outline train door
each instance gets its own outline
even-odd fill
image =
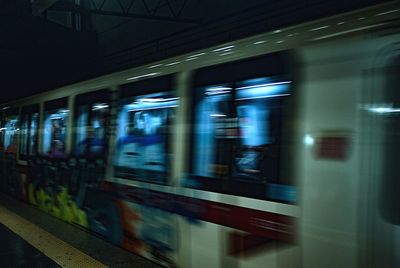
[[[110,99],[110,95],[108,89],[103,89],[78,95],[75,99],[74,115],[73,144],[72,156],[69,163],[71,171],[71,175],[66,177],[68,192],[79,208],[86,213],[89,229],[115,244],[120,244],[122,235],[120,218],[118,208],[111,195],[105,192],[101,188],[105,174],[108,150]]]
[[[4,135],[3,141],[4,151],[4,168],[3,172],[5,183],[5,191],[19,199],[22,192],[20,182],[20,177],[17,168],[17,158],[19,126],[19,108],[10,108],[6,107],[4,114],[4,125],[3,129]]]
[[[73,138],[73,144],[72,155],[70,164],[74,164],[76,175],[70,178],[67,184],[71,195],[83,195],[82,190],[87,187],[91,186],[98,189],[105,175],[108,143],[109,115],[109,94],[108,90],[98,90],[100,91],[91,92],[79,95],[75,98]]]
[[[39,113],[39,105],[31,105],[29,106],[25,106],[22,108],[21,115],[20,136],[19,157],[20,160],[27,160],[31,157],[33,157],[36,155],[38,147],[38,135]]]
[[[91,92],[77,96],[75,103],[76,104],[75,111],[75,119],[74,144],[73,149],[74,155],[88,159],[100,159],[104,160],[104,158],[107,154],[106,150],[107,148],[107,131],[109,124],[108,120],[109,110],[109,94],[107,90],[99,90],[101,91]]]
[[[70,111],[69,112],[68,105],[68,98],[63,98],[51,101],[45,103],[45,111],[44,116],[42,137],[43,141],[42,144],[41,153],[49,157],[54,158],[65,158],[67,146],[66,147],[67,137],[67,124]]]
[[[398,88],[400,81],[400,60],[399,47],[393,46],[385,50],[372,71],[371,75],[367,76],[370,80],[368,93],[363,105],[364,115],[363,120],[365,148],[363,164],[361,165],[364,178],[368,179],[368,185],[360,188],[364,195],[361,225],[363,235],[360,245],[363,249],[359,267],[398,267],[400,263],[400,196],[399,192],[400,186],[398,161],[398,156],[400,149],[400,92]]]
[[[21,179],[22,187],[22,194],[21,198],[26,201],[28,200],[32,203],[34,197],[33,195],[33,191],[35,184],[38,180],[38,171],[37,166],[33,164],[35,162],[38,145],[38,134],[39,112],[39,104],[34,104],[32,105],[22,107],[21,112],[20,134],[19,141],[19,155],[18,159],[27,162],[22,164],[26,164],[28,168],[24,168],[20,170]]]
[[[192,93],[192,112],[190,118],[191,130],[189,148],[188,175],[183,182],[185,187],[193,189],[203,204],[203,212],[199,213],[197,225],[190,225],[191,267],[233,267],[238,268],[261,267],[296,267],[299,260],[297,256],[298,248],[292,239],[285,239],[280,234],[289,235],[285,238],[296,236],[292,223],[280,221],[278,217],[283,217],[291,222],[296,219],[287,209],[295,210],[297,191],[292,173],[293,136],[294,100],[297,96],[293,87],[290,65],[292,54],[286,51],[272,54],[198,69],[194,75]],[[281,231],[282,225],[289,228]]]
[[[113,176],[119,180],[121,188],[117,190],[119,195],[118,203],[121,214],[122,227],[124,234],[122,246],[131,251],[149,258],[168,267],[173,267],[178,253],[178,235],[177,216],[171,213],[172,197],[158,190],[168,188],[160,185],[172,185],[171,175],[173,164],[171,141],[176,118],[176,111],[179,105],[179,99],[173,87],[173,74],[122,85],[120,89],[120,101],[116,120],[117,125],[113,166]]]

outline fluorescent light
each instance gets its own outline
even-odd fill
[[[242,87],[237,88],[237,90],[245,89],[256,88],[272,86],[279,85],[290,84],[293,82],[291,81],[284,81],[282,82],[277,82],[262,84],[252,86],[248,86]]]
[[[206,54],[207,53],[203,52],[201,53],[200,53],[188,56],[187,58],[199,57]]]
[[[138,100],[141,102],[157,102],[162,101],[162,98],[143,98]]]
[[[153,73],[152,73],[140,75],[133,77],[128,78],[127,80],[134,80],[147,77],[154,76],[159,74],[161,74],[157,72],[157,73],[155,72]]]
[[[249,97],[239,98],[235,100],[239,101],[244,100],[261,99],[266,98],[270,98],[281,97],[288,96],[291,94],[277,94],[273,95],[267,95],[263,96]]]
[[[311,31],[316,31],[324,29],[329,28],[329,25],[325,25],[325,26],[318,27],[308,30]]]
[[[99,105],[94,105],[92,109],[93,111],[95,110],[99,110],[104,109],[109,107],[109,105],[107,104],[97,104]]]
[[[208,95],[215,95],[228,93],[233,89],[229,87],[210,87],[212,88],[207,88],[205,94]]]
[[[307,145],[313,145],[315,143],[315,139],[311,136],[307,134],[304,138],[304,143]]]
[[[215,49],[212,51],[216,52],[220,51],[233,49],[235,46],[234,45],[230,45],[228,46],[227,46]]]
[[[188,58],[184,61],[190,61],[198,59],[198,57],[190,57],[192,58]]]
[[[181,61],[178,61],[174,62],[166,64],[166,66],[170,66],[179,64],[180,62]]]
[[[179,99],[175,97],[176,98],[144,98],[137,100],[140,102],[153,102],[151,103],[158,102],[174,101]]]
[[[226,115],[224,114],[210,114],[211,117],[226,117]]]
[[[233,51],[228,51],[230,52],[223,53],[218,56],[223,56],[228,55],[233,53]]]
[[[215,91],[226,90],[230,90],[233,88],[227,87],[213,87],[205,89],[208,91]]]
[[[130,109],[128,110],[129,112],[136,111],[153,110],[160,109],[172,108],[175,108],[179,106],[177,105],[171,105],[169,106],[156,107],[144,108]]]
[[[356,28],[349,30],[339,32],[331,34],[318,37],[313,39],[313,40],[318,41],[316,40],[321,40],[333,37],[336,37],[341,35],[355,32],[370,29],[385,25],[388,23],[380,23],[372,25]]]
[[[377,107],[373,108],[369,108],[368,110],[371,112],[382,114],[387,113],[398,113],[400,112],[400,108],[384,107]]]
[[[172,98],[164,98],[163,101],[172,101],[179,100],[179,97],[176,97]]]
[[[150,69],[162,66],[164,64],[154,64],[156,65],[149,66],[148,69]]]
[[[258,45],[266,42],[265,40],[261,40],[253,43],[254,45]]]
[[[231,91],[219,91],[217,92],[207,92],[204,94],[209,95],[215,95],[228,93]]]
[[[392,10],[384,12],[379,13],[374,16],[380,16],[396,12],[400,11],[400,9],[396,9]]]

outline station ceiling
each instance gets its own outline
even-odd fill
[[[380,3],[390,1],[376,0],[339,0],[333,1],[311,0],[304,1],[292,0],[170,0],[1,0],[0,5],[0,59],[1,81],[0,102],[8,101],[100,75],[150,62],[271,30]]]

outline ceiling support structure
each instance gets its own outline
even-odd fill
[[[152,9],[148,2],[150,0],[140,0],[145,8],[140,12],[132,10],[134,6],[135,2],[139,2],[139,0],[130,0],[125,6],[121,0],[89,0],[84,4],[79,1],[79,5],[75,0],[75,3],[61,1],[52,6],[50,10],[57,11],[77,13],[92,15],[114,16],[119,17],[133,18],[180,23],[191,24],[200,24],[199,20],[182,16],[184,10],[187,5],[188,0],[158,0],[157,4]],[[167,5],[170,15],[160,14],[160,8]],[[106,3],[110,1],[114,3],[113,9],[106,8]],[[179,2],[179,6],[171,4]],[[114,5],[116,1],[118,5]]]
[[[42,14],[56,2],[59,0],[31,0],[32,12],[32,14],[36,16]]]

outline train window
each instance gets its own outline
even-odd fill
[[[114,162],[115,176],[160,183],[166,183],[169,163],[168,156],[170,151],[169,146],[169,127],[175,115],[175,108],[178,104],[178,98],[169,92],[146,94],[127,99],[122,105],[118,118],[118,122],[116,152]]]
[[[77,126],[75,149],[77,155],[96,156],[103,156],[106,148],[106,125],[108,116],[109,106],[107,103],[95,103],[93,104],[80,106],[78,109],[78,113]]]
[[[18,115],[14,114],[15,115],[6,115],[4,127],[4,148],[6,153],[15,155],[17,152],[17,140],[19,128],[18,127]]]
[[[31,114],[29,125],[29,141],[28,154],[31,156],[36,154],[37,152],[38,142],[38,138],[39,118],[39,113],[35,113]]]
[[[4,151],[4,129],[5,131],[4,126],[4,118],[3,113],[0,113],[0,153],[3,153]],[[0,157],[1,159],[1,154]]]
[[[43,152],[51,156],[57,157],[65,155],[66,135],[66,129],[69,111],[70,110],[64,109],[60,109],[56,110],[52,110],[45,113],[44,129],[43,146]]]
[[[238,122],[239,136],[235,145],[235,158],[233,161],[233,178],[241,180],[278,182],[280,163],[280,141],[282,126],[282,111],[284,107],[284,101],[285,97],[289,96],[290,81],[273,81],[270,79],[264,78],[244,81],[237,84],[235,101],[236,115]]]
[[[27,114],[23,114],[22,117],[21,127],[20,136],[21,136],[19,150],[20,159],[27,155],[28,141],[29,119],[29,115]]]
[[[212,178],[215,177],[222,177],[227,175],[229,163],[226,162],[230,152],[225,149],[227,145],[223,135],[234,135],[234,133],[224,133],[234,129],[227,126],[234,124],[235,122],[231,120],[230,102],[231,98],[232,86],[228,84],[222,84],[203,88],[198,91],[198,104],[194,116],[196,117],[195,132],[195,149],[196,155],[194,159],[194,175]]]
[[[69,111],[66,104],[67,99],[62,99],[51,102],[45,104],[45,109],[43,127],[43,141],[42,152],[47,155],[53,157],[64,157],[66,153],[67,124],[68,122]]]
[[[75,139],[76,140],[75,145],[75,151],[76,155],[80,155],[84,154],[86,150],[86,146],[81,146],[85,144],[85,143],[87,135],[87,130],[89,123],[88,114],[88,109],[89,109],[88,105],[83,105],[85,106],[80,106],[78,109],[77,115],[78,115],[76,123],[77,124],[76,128]]]
[[[93,93],[85,94],[78,96],[76,100],[76,111],[74,147],[75,154],[79,156],[94,157],[104,157],[107,147],[107,137],[106,133],[108,124],[109,106],[109,95],[106,90],[102,90]]]
[[[37,145],[38,139],[37,132],[38,134],[39,113],[38,114],[39,106],[37,105],[30,106],[22,107],[21,124],[19,154],[20,159],[25,160],[27,156],[31,156],[36,154],[37,150]]]
[[[268,195],[269,186],[280,182],[279,176],[280,166],[280,143],[282,128],[282,111],[285,107],[285,98],[290,95],[290,81],[276,80],[269,78],[258,78],[227,84],[205,87],[198,89],[195,98],[196,107],[194,111],[194,131],[193,135],[194,141],[192,170],[195,183],[201,188],[266,199],[274,199]]]

